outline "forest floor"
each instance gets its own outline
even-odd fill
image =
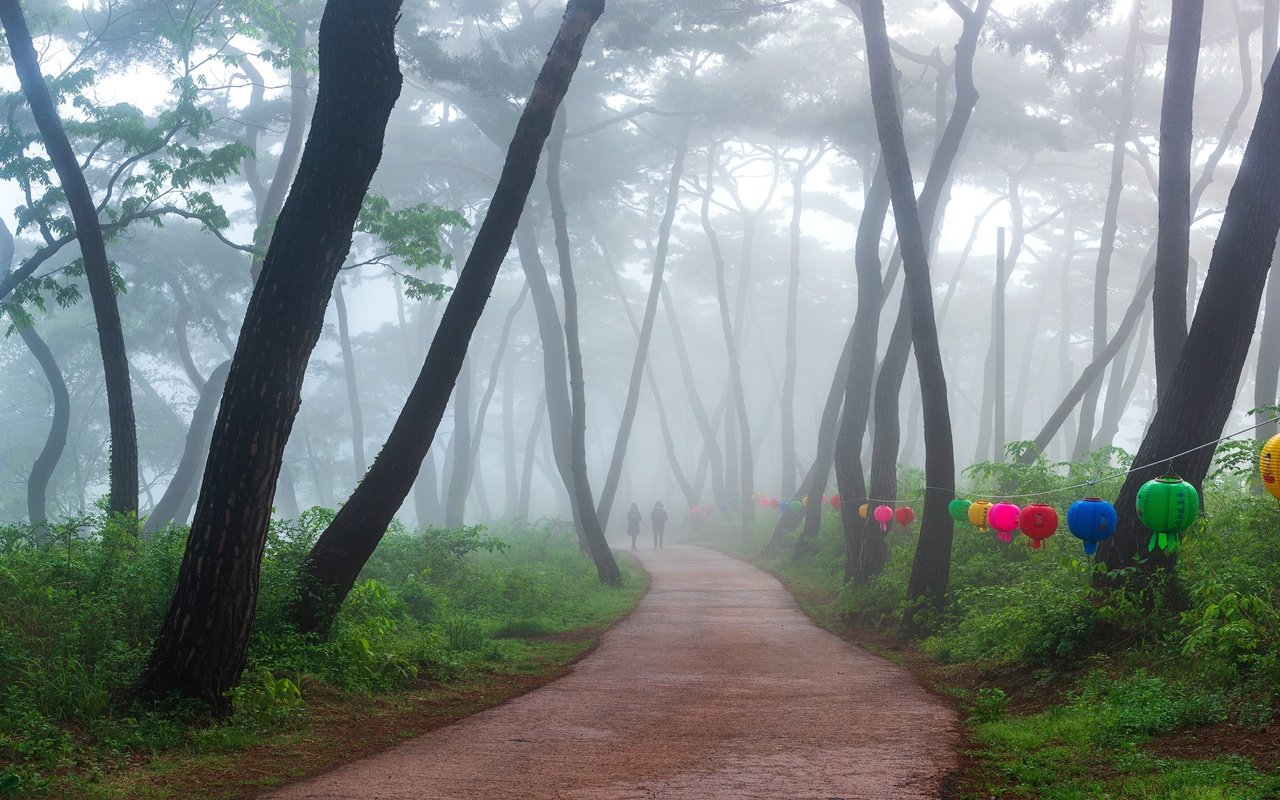
[[[357,798],[471,798],[583,797],[600,798],[747,798],[789,796],[910,799],[938,797],[955,768],[961,727],[951,707],[925,690],[909,673],[814,626],[777,579],[741,561],[695,546],[638,554],[651,579],[650,591],[628,619],[604,635],[598,648],[562,678],[507,703],[268,796],[273,800]]]

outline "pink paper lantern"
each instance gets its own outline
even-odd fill
[[[758,502],[761,507],[768,507],[770,503],[769,497],[764,497],[760,497]]]
[[[874,509],[873,515],[875,520],[879,523],[883,531],[887,531],[887,524],[892,521],[894,512],[892,507],[887,505],[880,505]]]
[[[993,505],[988,513],[988,523],[991,528],[996,531],[998,540],[1005,542],[1012,541],[1012,532],[1019,527],[1021,510],[1018,506],[1011,503],[1002,502]]]

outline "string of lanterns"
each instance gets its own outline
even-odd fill
[[[1036,497],[1096,484],[1103,476],[1096,480],[1075,486],[1050,491],[997,497],[998,502],[980,498],[972,500],[957,496],[948,504],[948,514],[957,522],[967,522],[980,532],[994,531],[999,542],[1011,542],[1016,531],[1028,537],[1030,547],[1037,549],[1059,529],[1058,512],[1049,504],[1034,502],[1022,508],[1008,500]],[[1175,552],[1180,547],[1182,534],[1192,526],[1200,514],[1200,496],[1196,488],[1175,474],[1168,473],[1148,481],[1139,488],[1135,505],[1139,521],[1152,532],[1147,549]],[[1068,532],[1081,541],[1086,555],[1096,554],[1099,543],[1114,535],[1119,516],[1113,504],[1101,498],[1090,496],[1074,501],[1065,513]],[[893,521],[905,528],[915,522],[915,512],[910,505],[896,501],[869,501],[859,504],[858,517],[876,521],[885,533]],[[1258,469],[1264,488],[1276,499],[1280,499],[1280,433],[1264,444],[1259,456]],[[771,507],[783,512],[800,510],[808,505],[808,497],[786,500],[755,494],[752,498],[762,507]],[[1175,455],[1167,461],[1251,431],[1279,418],[1274,418]],[[822,496],[822,502],[837,511],[842,507],[840,495]],[[690,512],[695,515],[712,513],[714,508],[694,506]],[[1149,465],[1119,471],[1111,478],[1153,466]],[[729,511],[728,503],[720,502],[720,511]]]

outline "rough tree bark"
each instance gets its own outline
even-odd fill
[[[536,173],[539,157],[556,113],[575,70],[589,31],[604,9],[603,0],[569,0],[560,27],[512,138],[507,158],[486,215],[452,293],[420,373],[386,442],[364,479],[309,553],[299,571],[300,598],[290,616],[304,633],[325,629],[409,492],[443,414],[471,336],[509,248]],[[616,584],[621,575],[606,542],[601,538],[586,541],[602,581]]]
[[[1262,295],[1280,226],[1280,76],[1274,68],[1265,83],[1256,122],[1228,200],[1191,329],[1165,394],[1178,399],[1178,403],[1160,403],[1133,463],[1139,466],[1127,476],[1116,502],[1120,522],[1115,535],[1102,543],[1097,557],[1112,569],[1137,564],[1137,571],[1119,578],[1141,588],[1159,572],[1171,566],[1175,555],[1166,551],[1147,552],[1148,535],[1137,519],[1135,500],[1140,485],[1170,468],[1196,487],[1201,484],[1213,459],[1214,447],[1201,447],[1178,457],[1173,456],[1219,437],[1228,418],[1255,328]],[[1096,571],[1094,581],[1105,584],[1108,576]]]
[[[1154,286],[1152,298],[1157,398],[1164,394],[1187,335],[1187,291],[1191,217],[1191,163],[1193,139],[1193,108],[1205,0],[1173,0],[1159,136],[1158,220]]]
[[[104,370],[110,432],[110,511],[117,514],[137,514],[139,485],[137,441],[127,356],[114,284],[94,200],[40,71],[39,60],[19,0],[0,0],[0,17],[18,77],[49,158],[59,178],[73,219],[93,308]]]
[[[909,599],[927,598],[936,607],[941,608],[948,583],[953,524],[946,507],[954,495],[954,455],[945,378],[935,324],[926,240],[916,199],[900,113],[894,91],[893,68],[882,0],[861,0],[869,76],[877,129],[890,187],[895,223],[902,249],[905,290],[910,296],[912,334],[922,395],[926,453],[925,480],[927,487],[918,544],[908,587]],[[972,15],[982,19],[990,2],[980,0],[977,12],[958,4],[964,11],[967,35]],[[957,96],[960,91],[958,70]]]
[[[381,155],[386,124],[402,83],[394,38],[401,0],[329,0],[320,25],[320,83],[314,120],[291,193],[286,201],[248,307],[218,415],[205,475],[175,591],[141,684],[144,694],[155,698],[175,694],[201,699],[222,710],[227,706],[226,692],[235,685],[243,668],[259,585],[259,572],[272,501],[286,443],[298,409],[306,364],[318,339],[335,278],[348,251],[356,218]]]

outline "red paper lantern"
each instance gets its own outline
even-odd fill
[[[780,504],[780,500],[776,498],[772,498],[770,501],[770,505],[774,508],[778,508]]]
[[[1025,507],[1020,514],[1019,523],[1021,531],[1031,540],[1031,548],[1040,549],[1044,541],[1056,532],[1059,522],[1058,515],[1052,507],[1044,504],[1032,504]]]
[[[835,495],[830,498],[830,504],[833,509],[838,511],[841,506],[841,499],[839,495]]]
[[[904,506],[898,508],[894,513],[895,519],[900,526],[908,527],[915,521],[915,514],[912,508],[908,506]]]
[[[1005,542],[1011,541],[1012,533],[1018,526],[1021,509],[1012,503],[1000,502],[992,506],[988,513],[988,524],[996,531],[998,540]]]
[[[894,516],[894,512],[893,508],[887,505],[881,505],[876,507],[873,513],[874,518],[880,525],[883,531],[887,532],[887,526]]]

